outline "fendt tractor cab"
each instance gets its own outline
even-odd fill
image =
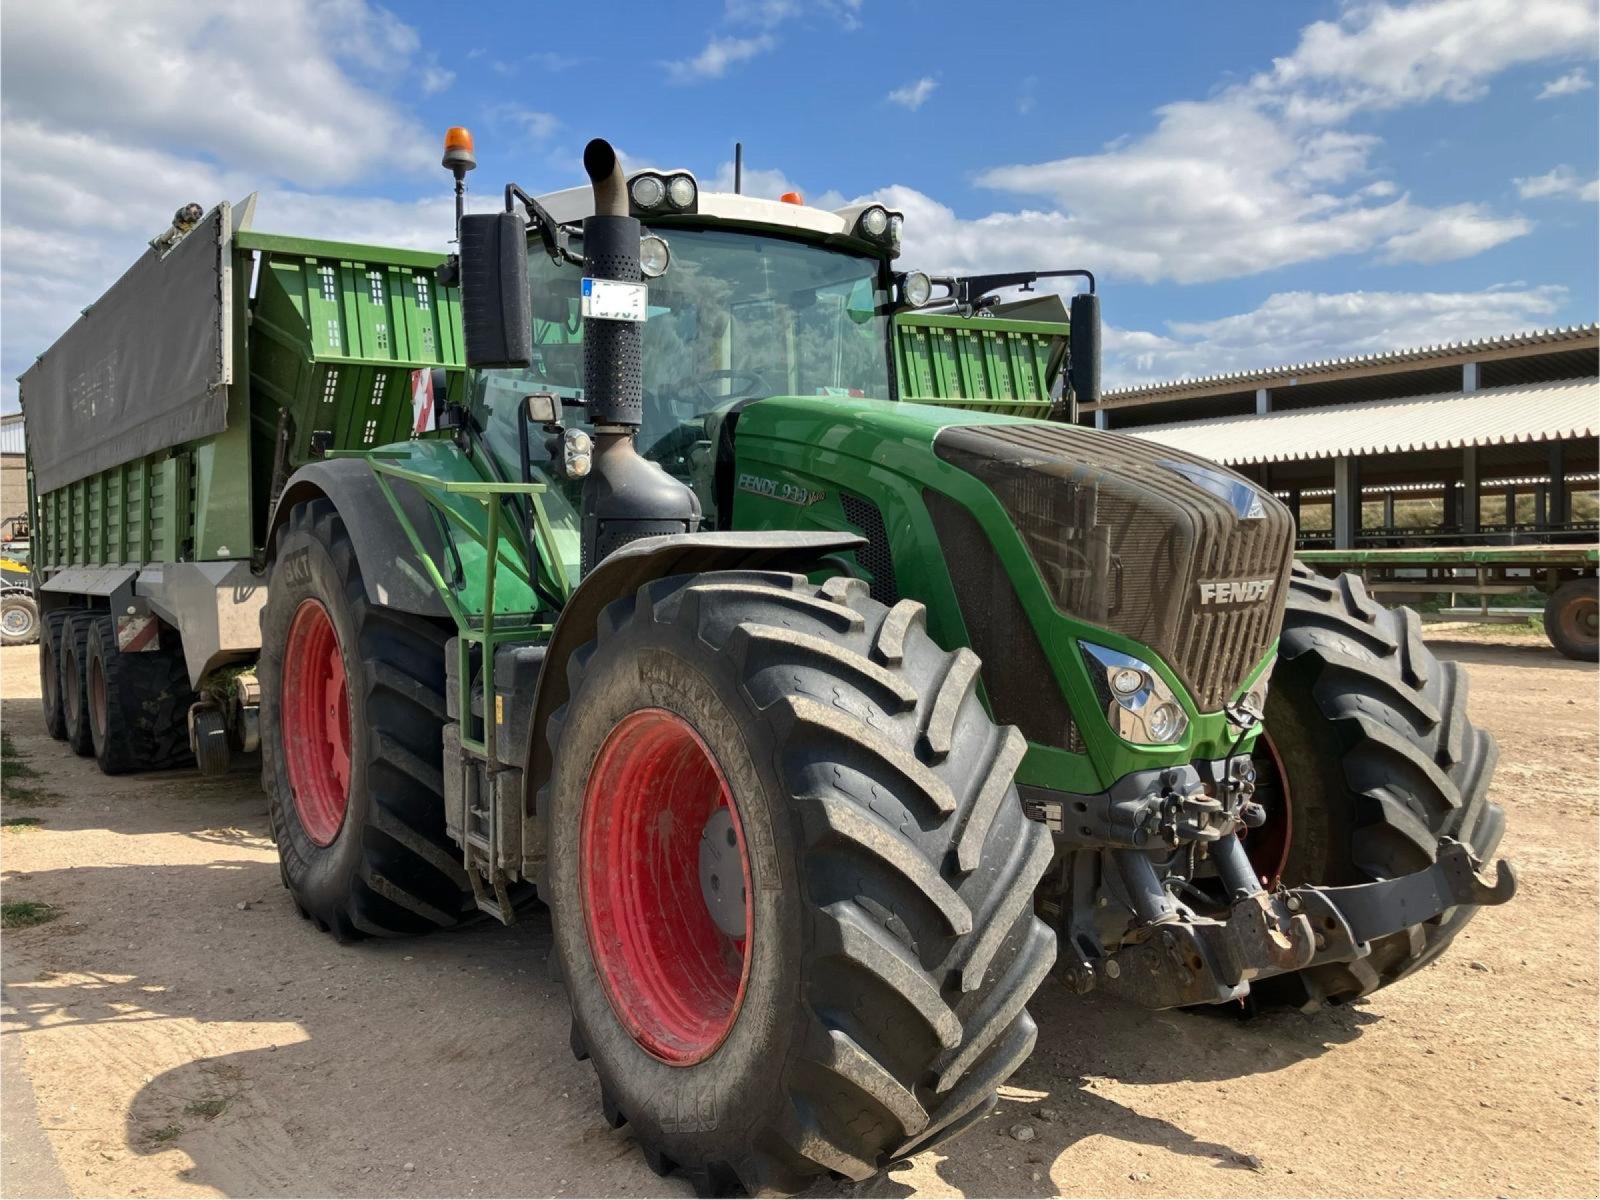
[[[341,939],[414,933],[548,904],[576,1053],[595,1065],[605,1120],[630,1125],[652,1168],[685,1172],[702,1192],[797,1190],[827,1172],[859,1180],[978,1122],[1037,1039],[1026,1001],[1048,976],[1154,1008],[1222,1004],[1315,1007],[1364,997],[1435,958],[1478,907],[1512,897],[1510,866],[1480,879],[1504,824],[1487,791],[1496,749],[1466,718],[1466,676],[1424,646],[1415,614],[1376,605],[1353,578],[1325,579],[1294,565],[1291,517],[1273,495],[1198,456],[1077,426],[1074,405],[1098,391],[1098,302],[1086,271],[938,278],[898,268],[904,216],[870,201],[837,211],[704,190],[690,171],[624,170],[603,140],[584,150],[591,187],[536,197],[507,186],[503,213],[462,214],[471,137],[452,129],[443,162],[456,175],[458,251],[435,276],[401,276],[417,307],[459,303],[466,373],[438,373],[433,421],[404,441],[377,437],[378,384],[367,423],[309,374],[309,424],[283,420],[254,561],[266,589],[257,666],[196,679],[195,738],[258,742],[284,880],[303,914]],[[300,252],[262,338],[337,323],[337,258],[355,262],[349,312],[366,311],[358,247],[309,247],[240,234],[240,243]],[[1074,278],[1074,297],[998,295],[1047,277]],[[83,617],[60,609],[49,646],[70,657]]]

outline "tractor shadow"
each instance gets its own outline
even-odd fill
[[[954,1142],[935,1151],[937,1176],[952,1192],[969,1196],[1053,1197],[1060,1193],[1050,1174],[1052,1164],[1076,1144],[1096,1136],[1116,1140],[1131,1152],[1141,1147],[1207,1160],[1220,1171],[1252,1171],[1246,1147],[1199,1138],[1175,1121],[1147,1115],[1105,1094],[1105,1084],[1154,1085],[1189,1082],[1214,1084],[1217,1102],[1228,1103],[1228,1082],[1291,1067],[1357,1039],[1382,1017],[1361,1008],[1337,1008],[1315,1016],[1278,1012],[1247,1018],[1233,1009],[1151,1012],[1099,997],[1077,997],[1052,977],[1028,1005],[1040,1029],[1035,1053],[1006,1084],[993,1111]],[[865,1184],[814,1189],[816,1195],[898,1197],[914,1192],[890,1172]],[[1024,1143],[1009,1134],[1020,1123],[1032,1129],[1034,1138]],[[1130,1153],[1129,1168],[1141,1161]]]

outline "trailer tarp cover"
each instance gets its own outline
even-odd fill
[[[149,249],[19,380],[37,493],[44,494],[83,478],[164,449],[224,431],[232,363],[228,335],[230,217],[227,204],[214,209],[164,257]]]

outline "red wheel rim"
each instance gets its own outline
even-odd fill
[[[677,715],[655,707],[630,713],[609,732],[590,771],[583,802],[580,839],[580,876],[589,944],[598,975],[620,1022],[644,1051],[673,1066],[703,1062],[722,1044],[735,1023],[748,983],[753,905],[749,861],[739,816],[723,773],[701,737]],[[718,828],[736,852],[743,893],[743,937],[723,932],[712,915],[702,886],[701,838]],[[732,886],[713,874],[712,886]]]
[[[107,718],[108,706],[106,680],[104,674],[103,661],[97,656],[91,656],[89,663],[89,707],[93,731],[103,739],[107,729]]]
[[[347,678],[336,632],[326,608],[317,599],[306,599],[298,606],[290,625],[284,657],[281,702],[283,751],[296,811],[306,835],[318,846],[329,846],[340,833],[347,811],[351,758],[351,741]]]
[[[1256,790],[1254,798],[1266,810],[1266,821],[1262,826],[1248,831],[1244,841],[1246,853],[1263,886],[1273,887],[1280,879],[1287,864],[1293,833],[1293,816],[1287,772],[1269,734],[1263,731],[1256,741],[1252,762],[1256,775]]]

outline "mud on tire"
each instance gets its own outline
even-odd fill
[[[1033,892],[1053,853],[1047,831],[1025,818],[1011,780],[1027,745],[1015,728],[994,726],[974,691],[978,660],[968,649],[946,654],[926,635],[922,605],[904,600],[890,609],[870,599],[865,583],[751,571],[657,580],[603,612],[596,639],[569,660],[570,701],[549,723],[557,766],[538,803],[550,829],[550,879],[557,959],[573,1006],[575,1050],[596,1066],[608,1123],[629,1123],[651,1167],[685,1172],[701,1193],[794,1191],[825,1172],[863,1180],[898,1157],[937,1143],[983,1117],[997,1088],[1032,1051],[1037,1029],[1024,1005],[1054,962],[1055,937],[1032,913]],[[664,710],[694,729],[728,783],[749,850],[748,983],[724,1040],[700,1062],[672,1066],[645,1050],[619,1018],[597,967],[585,911],[582,828],[590,768],[612,730],[641,710]]]
[[[1410,608],[1388,609],[1370,598],[1358,576],[1325,578],[1297,562],[1292,576],[1277,665],[1273,673],[1265,726],[1286,772],[1292,825],[1284,883],[1341,886],[1391,878],[1426,868],[1435,861],[1441,837],[1462,841],[1481,862],[1494,853],[1503,832],[1504,812],[1486,798],[1498,751],[1492,736],[1472,725],[1467,715],[1468,678],[1459,664],[1439,661],[1423,642],[1420,619]],[[1373,944],[1370,957],[1346,964],[1330,964],[1258,982],[1251,992],[1258,1003],[1306,1008],[1353,1000],[1403,978],[1440,955],[1477,909],[1463,905]]]
[[[442,732],[446,717],[444,647],[449,632],[432,621],[379,606],[368,598],[347,529],[330,501],[319,499],[296,505],[280,534],[262,624],[262,771],[283,879],[304,914],[339,939],[416,934],[457,924],[473,910],[458,852],[446,836],[442,790]],[[349,755],[347,800],[337,832],[325,846],[308,835],[286,768],[283,691],[286,642],[295,613],[308,601],[322,605],[331,621],[347,687]]]
[[[114,620],[108,613],[93,617],[88,633],[86,668],[91,737],[94,755],[103,773],[116,774],[144,770],[176,769],[194,764],[187,737],[187,711],[196,698],[189,685],[187,667],[174,631],[163,630],[167,642],[153,650],[125,653],[116,644]]]

